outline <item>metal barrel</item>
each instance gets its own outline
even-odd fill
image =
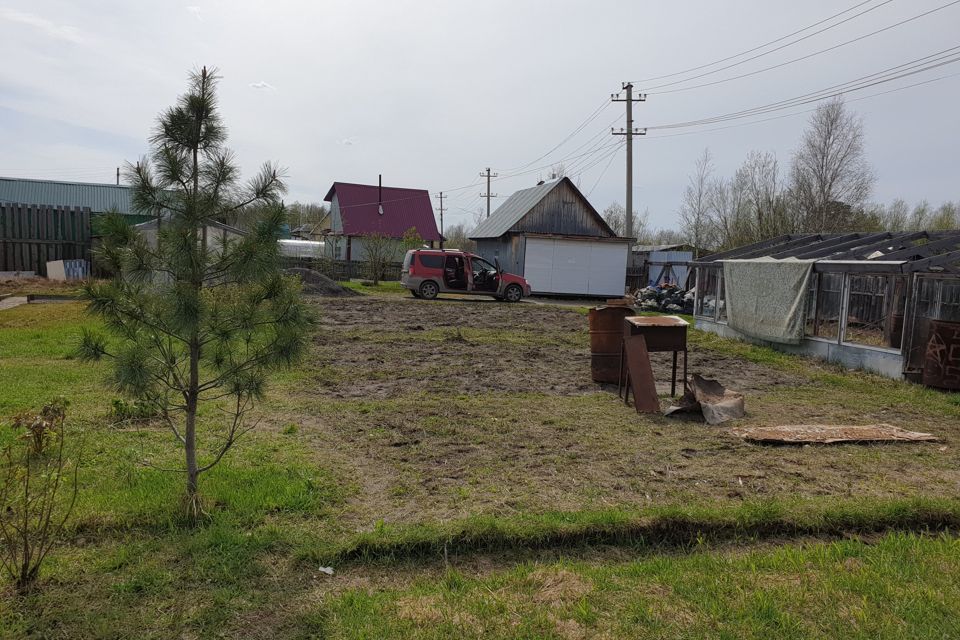
[[[589,311],[589,328],[591,348],[591,374],[594,382],[617,383],[620,371],[620,354],[624,319],[629,316],[635,315],[636,311],[632,307],[617,305],[609,305],[594,308]]]

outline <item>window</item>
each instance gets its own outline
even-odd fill
[[[435,269],[442,268],[444,264],[444,257],[440,255],[420,253],[419,256],[419,262],[423,267]]]
[[[838,339],[839,333],[841,306],[841,300],[844,276],[840,273],[821,273],[815,275],[818,279],[818,285],[816,291],[816,299],[815,316],[809,333],[813,336],[830,339]]]
[[[891,276],[850,274],[844,341],[863,345],[900,348],[905,298],[905,278]]]
[[[717,296],[719,283],[720,268],[701,267],[699,270],[699,276],[697,282],[697,292],[695,310],[695,315],[712,319],[716,317]]]

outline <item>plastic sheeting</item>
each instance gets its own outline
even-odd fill
[[[751,337],[780,343],[797,344],[803,339],[806,306],[805,302],[814,260],[759,258],[743,260],[723,260],[727,318],[729,326]]]

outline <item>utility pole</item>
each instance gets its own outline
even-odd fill
[[[120,169],[118,166],[116,169],[116,183],[118,187],[120,184]]]
[[[626,186],[625,237],[633,237],[633,144],[633,135],[646,135],[646,130],[633,127],[633,118],[632,103],[637,102],[642,102],[646,100],[646,94],[640,94],[634,98],[633,93],[633,85],[629,83],[623,83],[622,87],[626,92],[626,98],[618,98],[619,94],[611,94],[611,101],[616,102],[626,102],[626,127],[619,130],[612,129],[612,135],[626,135]]]
[[[481,193],[480,196],[487,199],[487,213],[486,217],[489,218],[491,210],[491,198],[497,197],[497,194],[492,194],[490,186],[492,177],[498,177],[497,173],[491,173],[491,169],[488,167],[483,173],[479,173],[481,177],[486,177],[487,185],[486,193]]]
[[[444,207],[443,202],[444,196],[442,191],[438,195],[440,202],[439,208],[440,216],[440,249],[443,250],[444,248],[444,228],[443,219]]]

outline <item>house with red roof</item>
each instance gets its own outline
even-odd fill
[[[402,258],[403,239],[415,231],[423,242],[432,247],[440,238],[428,190],[339,182],[334,182],[324,199],[330,203],[330,228],[326,235],[325,252],[331,258],[352,261],[364,261],[366,257],[364,249],[364,239],[375,234],[395,239],[397,243],[397,261]]]

